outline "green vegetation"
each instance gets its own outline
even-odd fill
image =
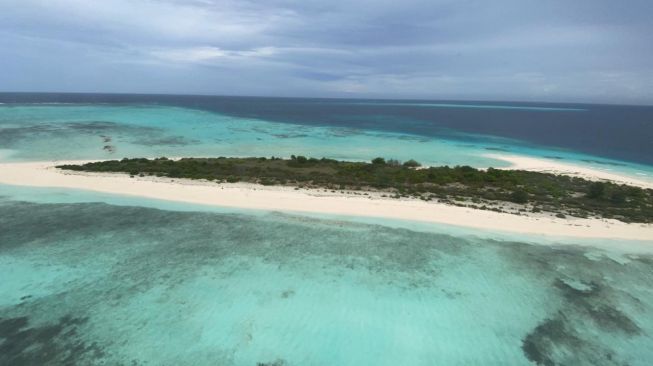
[[[421,165],[420,163],[412,159],[409,160],[403,163],[404,166],[407,167],[413,168],[420,167]]]
[[[176,178],[203,179],[221,182],[236,182],[240,181],[270,185],[290,185],[301,187],[333,190],[376,191],[390,197],[412,197],[487,210],[523,212],[546,212],[563,217],[568,216],[613,218],[627,222],[653,222],[653,190],[605,182],[593,182],[579,178],[527,171],[494,169],[480,170],[467,166],[417,168],[421,165],[412,159],[402,164],[398,160],[375,158],[371,163],[338,161],[331,159],[318,159],[292,155],[291,159],[271,158],[186,158],[174,161],[166,158],[148,159],[125,159],[84,164],[58,166],[63,169],[94,172],[125,172],[133,176],[142,175]]]

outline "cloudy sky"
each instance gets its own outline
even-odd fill
[[[0,91],[52,91],[174,93],[237,95],[415,98],[446,99],[570,101],[653,104],[653,0],[426,0],[422,1],[402,0],[299,0],[239,0],[0,0]]]

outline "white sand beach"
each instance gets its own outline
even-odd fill
[[[65,164],[84,163],[79,161],[0,163],[0,184],[40,187],[53,187],[88,190],[92,191],[206,205],[302,213],[318,213],[385,218],[437,223],[484,229],[527,234],[590,238],[614,238],[634,240],[653,240],[653,224],[628,224],[615,220],[570,218],[562,219],[546,215],[532,216],[519,215],[474,209],[418,200],[383,198],[378,192],[367,196],[336,192],[325,192],[320,190],[296,189],[292,187],[266,186],[242,183],[218,183],[177,179],[146,177],[130,177],[126,174],[83,173],[58,170],[55,165]],[[518,162],[534,163],[529,159]]]
[[[498,154],[484,154],[485,157],[492,158],[509,162],[511,166],[503,169],[513,169],[542,172],[574,176],[590,180],[602,181],[608,181],[619,184],[624,184],[646,188],[653,189],[653,181],[649,181],[621,175],[614,173],[556,161],[551,159],[537,158],[516,155]]]

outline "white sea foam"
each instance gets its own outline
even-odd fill
[[[587,109],[579,108],[553,107],[526,106],[504,105],[478,104],[466,104],[444,103],[386,103],[364,102],[349,102],[347,104],[391,106],[427,107],[438,108],[449,108],[472,109],[496,109],[519,110],[544,111],[557,111],[580,112],[587,111]]]

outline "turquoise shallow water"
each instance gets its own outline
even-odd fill
[[[0,195],[0,273],[0,301],[0,364],[218,365],[445,364],[526,365],[530,364],[647,365],[653,354],[651,350],[653,326],[653,255],[648,251],[602,249],[570,242],[539,244],[474,235],[450,235],[368,223],[260,212],[197,211],[188,206],[61,190],[35,189],[1,186]]]
[[[105,105],[31,106],[11,106],[0,108],[0,125],[3,129],[0,138],[6,148],[15,151],[6,158],[15,160],[113,158],[140,156],[288,156],[295,154],[356,160],[367,160],[378,155],[406,159],[411,157],[420,158],[426,163],[454,163],[458,161],[479,165],[498,162],[478,156],[478,151],[447,140],[437,140],[411,135],[332,127],[301,126],[228,116],[199,110],[164,106],[115,106]],[[116,148],[112,153],[102,148],[108,144]],[[111,137],[111,142],[104,142],[104,136]]]
[[[319,215],[310,216],[217,208],[61,189],[40,189],[0,186],[0,365],[526,365],[649,365],[653,355],[653,240],[641,242],[530,237],[408,222]],[[651,167],[580,154],[572,151],[535,147],[508,139],[467,134],[457,140],[369,130],[288,124],[184,108],[152,105],[94,105],[0,105],[0,159],[18,161],[53,159],[102,159],[129,156],[288,156],[292,153],[363,161],[378,156],[418,160],[426,164],[503,165],[480,155],[490,152],[514,153],[559,159],[647,178]]]

